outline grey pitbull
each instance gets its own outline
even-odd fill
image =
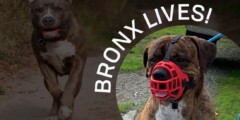
[[[71,8],[72,4],[71,0],[29,0],[30,5],[32,14],[32,22],[34,29],[32,36],[32,44],[33,50],[41,71],[44,77],[44,82],[46,87],[52,96],[53,100],[52,108],[48,116],[48,120],[56,120],[60,119],[67,120],[71,120],[74,107],[74,100],[80,90],[82,78],[83,71],[86,59],[86,53],[84,43],[84,39],[83,34],[78,24],[76,19],[73,14]],[[60,88],[58,82],[58,76],[62,76],[65,75],[70,75],[64,89]]]

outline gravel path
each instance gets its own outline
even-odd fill
[[[216,94],[216,88],[217,90],[216,81],[217,79],[225,74],[227,70],[231,70],[234,68],[239,67],[240,69],[240,55],[240,49],[236,44],[231,41],[225,39],[218,42],[217,46],[218,48],[218,52],[217,56],[215,60],[208,70],[208,71],[205,75],[205,84],[212,98],[214,98]],[[132,73],[126,73],[120,74],[118,75],[117,86],[117,97],[118,103],[134,103],[138,107],[133,109],[138,109],[141,105],[145,103],[150,94],[149,85],[149,81],[145,76],[144,70],[140,70],[140,71]],[[124,119],[127,120],[131,120],[129,119]],[[132,114],[132,110],[130,113]]]

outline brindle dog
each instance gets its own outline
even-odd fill
[[[165,102],[160,101],[151,95],[142,111],[136,118],[136,120],[216,120],[215,111],[210,97],[204,85],[204,75],[207,71],[207,68],[214,59],[216,54],[216,47],[214,44],[210,43],[203,39],[193,36],[182,36],[178,42],[174,44],[172,51],[170,60],[176,64],[181,68],[183,72],[187,74],[190,80],[193,84],[193,88],[186,88],[182,96],[178,101],[174,101],[178,103],[178,109],[172,109],[171,103]],[[164,36],[157,40],[152,42],[146,47],[144,55],[144,64],[146,68],[146,73],[148,77],[152,71],[151,71],[155,64],[163,59],[166,52],[167,47],[169,43],[173,38],[175,36]]]
[[[44,77],[44,82],[46,87],[52,96],[53,100],[52,108],[49,115],[48,120],[56,120],[61,119],[68,120],[72,119],[72,114],[74,107],[74,100],[78,93],[80,89],[82,78],[83,71],[86,59],[86,54],[83,34],[77,21],[72,12],[72,4],[71,0],[29,0],[30,5],[32,13],[32,22],[34,29],[32,36],[32,47],[41,71]],[[68,81],[63,89],[59,88],[58,80],[58,76],[62,76],[64,75],[69,75]]]

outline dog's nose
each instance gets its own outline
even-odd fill
[[[53,17],[45,17],[43,20],[43,24],[47,26],[52,25],[55,21]]]
[[[162,68],[160,68],[156,69],[153,73],[153,78],[156,80],[166,80],[170,79],[170,77],[169,73],[166,69]]]

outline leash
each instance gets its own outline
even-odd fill
[[[220,33],[216,35],[208,40],[208,42],[218,42],[216,41],[220,40],[221,37],[223,37],[223,34]]]

